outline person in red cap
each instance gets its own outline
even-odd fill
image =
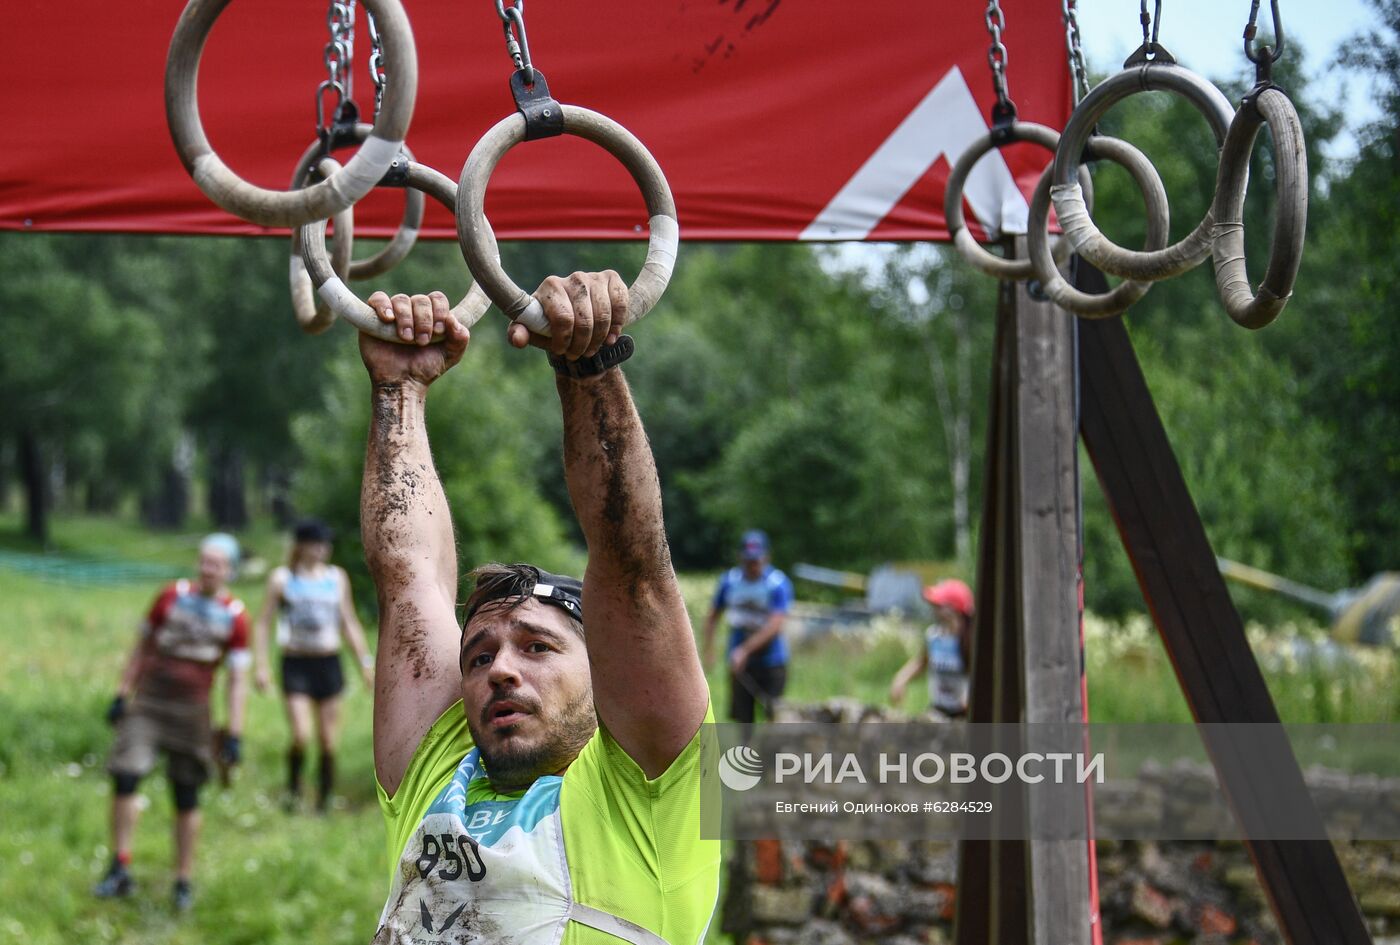
[[[974,610],[973,594],[968,585],[958,579],[946,579],[924,590],[923,596],[933,608],[935,619],[925,630],[925,646],[897,672],[891,684],[889,698],[894,706],[902,703],[909,682],[920,674],[927,672],[930,708],[947,718],[959,718],[966,715],[970,690],[971,646],[971,627]]]

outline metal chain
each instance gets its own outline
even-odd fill
[[[1063,15],[1066,31],[1066,44],[1069,63],[1072,76],[1073,99],[1076,106],[1090,90],[1086,66],[1081,46],[1081,35],[1077,19],[1077,0],[1063,0]]]
[[[526,84],[533,85],[535,71],[531,61],[523,14],[524,0],[515,0],[514,5],[507,8],[502,0],[494,0],[496,11],[503,23],[507,51],[517,70],[523,70]]]
[[[1008,59],[1007,49],[1002,41],[1001,35],[1006,25],[1004,14],[1000,7],[999,0],[988,0],[985,16],[985,23],[991,39],[988,55],[988,62],[992,73],[994,89],[996,93],[998,109],[1004,110],[1015,110],[1009,96],[1005,72]]]
[[[369,60],[369,68],[375,89],[374,110],[374,119],[377,120],[382,104],[386,83],[386,74],[384,64],[384,54],[381,36],[373,13],[367,10],[367,24],[371,42],[371,54]]]
[[[336,113],[341,112],[347,102],[353,103],[353,72],[355,0],[332,0],[328,7],[327,24],[330,37],[324,51],[323,57],[328,77],[318,87],[316,94],[317,131],[326,128],[324,105],[324,95],[327,89],[336,93]]]

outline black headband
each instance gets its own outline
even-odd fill
[[[463,623],[464,627],[483,606],[493,601],[523,596],[532,597],[542,603],[560,608],[582,624],[583,618],[581,604],[582,583],[575,578],[550,573],[531,566],[526,567],[536,575],[534,584],[528,590],[515,582],[503,581],[492,593],[477,600],[466,614]]]

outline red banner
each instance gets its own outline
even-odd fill
[[[986,128],[992,93],[982,8],[965,2],[854,4],[846,0],[530,0],[525,13],[531,52],[557,100],[598,110],[627,126],[656,156],[674,189],[683,239],[945,240],[942,193],[950,162]],[[177,0],[132,0],[119,4],[74,0],[64,3],[14,3],[6,14],[5,148],[0,151],[0,229],[264,235],[275,231],[243,222],[212,205],[185,175],[166,130],[162,88],[167,47],[182,6]],[[212,31],[200,72],[200,109],[212,146],[238,174],[264,187],[287,188],[295,162],[315,136],[315,88],[325,78],[326,4],[321,0],[233,0]],[[406,0],[420,58],[417,103],[407,141],[418,159],[455,179],[478,136],[514,109],[501,22],[490,0]],[[645,230],[646,210],[628,175],[594,144],[567,138],[528,142],[506,155],[491,182],[486,211],[500,238],[636,238]],[[1069,84],[1059,3],[1004,0],[1010,90],[1023,118],[1060,128],[1067,117]],[[984,158],[966,188],[970,221],[1014,232],[1024,228],[1025,201],[1049,156],[1034,147],[1020,146]],[[402,197],[374,194],[357,207],[357,234],[386,236],[394,229]],[[357,16],[355,93],[362,109],[372,108],[368,32],[362,7]],[[450,214],[430,201],[423,235],[456,238]]]

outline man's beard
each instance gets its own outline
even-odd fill
[[[534,744],[512,744],[510,739],[505,745],[489,747],[476,731],[471,732],[489,779],[495,787],[519,788],[528,786],[541,776],[557,771],[575,758],[596,730],[597,722],[590,687],[555,716],[535,715],[536,719],[544,724],[544,738]],[[474,728],[469,719],[469,730]]]

